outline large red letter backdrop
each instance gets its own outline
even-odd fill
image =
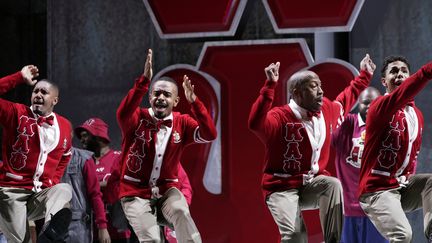
[[[191,207],[192,214],[205,243],[257,243],[278,242],[280,237],[276,226],[265,204],[262,196],[260,183],[264,164],[264,145],[247,128],[248,115],[252,104],[256,99],[265,80],[264,67],[273,62],[281,62],[280,79],[277,89],[274,105],[282,105],[287,103],[287,80],[294,72],[304,69],[314,70],[320,76],[325,94],[330,99],[334,98],[358,72],[356,68],[344,61],[336,59],[328,59],[315,62],[304,39],[274,39],[266,40],[206,42],[199,57],[196,65],[178,64],[167,67],[156,74],[155,78],[168,75],[180,83],[184,74],[188,75],[194,84],[197,95],[205,102],[213,117],[218,129],[218,139],[211,144],[193,145],[187,149],[182,159],[182,163],[188,173],[194,190],[193,201]],[[204,6],[201,0],[172,1],[168,0],[143,0],[161,37],[162,38],[188,38],[200,36],[233,35],[245,6],[247,0],[205,1],[212,4]],[[341,1],[337,0],[325,1],[299,1],[289,5],[282,0],[262,0],[277,33],[294,31],[301,32],[326,31],[327,26],[332,31],[340,31],[352,28],[353,22],[364,1]],[[309,242],[319,242],[323,241],[317,209],[303,214],[308,228]],[[189,107],[181,91],[181,101],[177,110],[189,113]],[[326,11],[327,14],[320,14],[321,10],[328,8],[335,11]],[[313,3],[317,8],[304,8]],[[203,6],[201,9],[192,6]],[[291,14],[294,9],[297,15]],[[193,13],[200,9],[201,13]],[[323,26],[315,26],[317,22]],[[190,16],[184,18],[185,13]]]

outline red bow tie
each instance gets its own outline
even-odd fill
[[[321,116],[321,111],[319,110],[314,112],[310,111],[307,111],[307,117],[310,119],[312,119],[313,116],[314,118],[314,116],[318,118]]]
[[[414,101],[411,101],[409,102],[405,105],[413,107],[414,105]]]
[[[54,116],[50,115],[52,116],[45,117],[41,117],[43,116],[38,117],[37,122],[38,125],[41,126],[42,126],[43,123],[46,123],[51,126],[54,124]]]
[[[170,119],[166,119],[168,120],[158,120],[155,125],[156,126],[159,131],[161,129],[159,128],[163,125],[167,127],[172,127],[172,120]]]

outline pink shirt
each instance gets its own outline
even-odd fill
[[[332,146],[335,148],[336,152],[335,164],[337,176],[341,182],[343,188],[344,204],[345,215],[348,216],[366,216],[365,215],[359,204],[357,193],[359,182],[359,178],[361,162],[361,156],[363,152],[366,126],[364,122],[358,114],[349,114],[341,125],[332,135]]]

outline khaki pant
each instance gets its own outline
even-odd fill
[[[337,178],[321,175],[316,177],[309,183],[298,189],[293,189],[280,192],[275,192],[269,195],[266,201],[268,207],[275,221],[278,226],[281,237],[281,242],[284,243],[293,242],[291,243],[307,242],[307,238],[306,229],[301,214],[302,210],[319,208],[319,212],[322,230],[324,233],[325,242],[339,242],[341,236],[343,221],[342,187],[340,182]]]
[[[409,212],[423,207],[424,221],[424,231],[427,238],[430,230],[430,224],[432,217],[432,174],[417,174],[409,178],[409,182],[406,187],[387,190],[363,194],[360,198],[360,204],[364,211],[371,220],[379,232],[387,239],[391,242],[404,242],[408,243],[412,241],[412,230],[408,220],[404,212]]]
[[[163,216],[169,223],[173,225],[176,233],[178,242],[181,243],[190,243],[201,242],[201,237],[190,214],[186,200],[181,192],[176,188],[170,188],[161,198],[156,200],[150,199],[145,199],[137,197],[125,197],[121,199],[123,209],[128,220],[140,242],[148,242],[157,243],[161,242],[160,232],[160,228],[158,224],[161,220],[157,218],[157,211],[160,210]]]
[[[45,217],[45,222],[50,221],[52,215],[53,215],[63,208],[69,206],[69,202],[72,197],[72,188],[67,184],[61,183],[49,188],[48,188],[36,193],[30,190],[20,188],[0,187],[0,229],[6,236],[8,243],[30,242],[30,233],[28,224],[28,220],[37,220]]]

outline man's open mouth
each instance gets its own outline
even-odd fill
[[[157,111],[163,111],[169,106],[165,103],[155,103],[155,104],[154,106]]]
[[[41,100],[34,100],[33,103],[35,105],[42,105],[45,103]]]
[[[398,79],[394,80],[393,84],[394,82],[394,85],[400,86],[402,84],[403,80],[401,79]]]

